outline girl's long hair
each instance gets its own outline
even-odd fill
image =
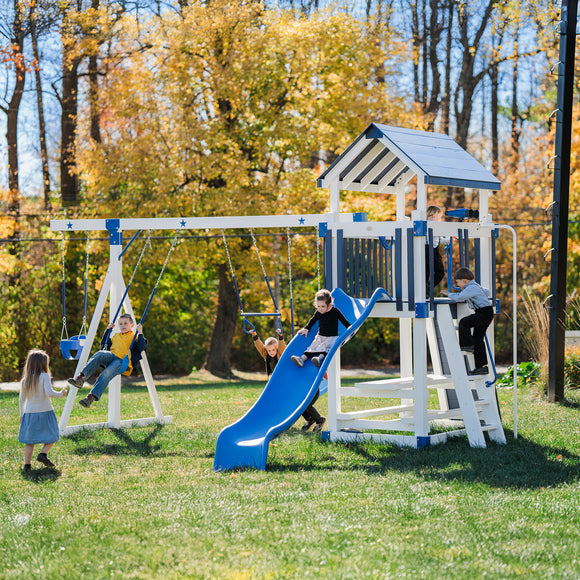
[[[37,394],[37,389],[41,373],[46,373],[50,375],[49,368],[49,356],[44,350],[31,350],[28,354],[21,382],[21,386],[24,396],[27,398],[33,395]]]

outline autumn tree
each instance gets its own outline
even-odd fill
[[[168,14],[137,29],[133,20],[124,19],[124,40],[115,46],[115,51],[132,55],[110,71],[103,85],[102,117],[104,130],[102,145],[84,140],[80,169],[87,186],[86,206],[101,207],[119,215],[228,215],[325,211],[325,194],[317,193],[309,165],[312,152],[320,150],[339,151],[372,120],[396,123],[408,116],[394,80],[394,63],[401,50],[384,27],[378,40],[368,36],[374,28],[342,13],[320,13],[308,18],[281,11],[267,11],[261,4],[218,1],[210,3],[192,2],[180,15]],[[227,353],[233,337],[236,303],[223,252],[206,256],[219,274],[215,320],[206,365],[212,372],[228,375],[231,371]],[[297,176],[306,171],[310,177],[309,191],[292,192]],[[234,244],[236,266],[245,266],[244,244]],[[138,41],[146,50],[134,51],[137,35],[146,28],[149,32]]]

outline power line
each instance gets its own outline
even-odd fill
[[[0,238],[0,244],[38,242],[61,243],[61,238]],[[179,240],[186,239],[196,239],[201,240],[222,239],[222,235],[218,234],[212,235],[206,234],[204,235],[187,235],[179,236]],[[287,232],[279,233],[254,233],[254,237],[287,237]],[[242,238],[251,237],[251,234],[244,234],[226,234],[226,238]],[[291,236],[315,236],[317,232],[304,232],[298,233],[290,233]],[[86,242],[87,237],[67,237],[66,242],[77,241]],[[151,236],[151,240],[159,240],[172,239],[175,237],[173,236]],[[89,241],[109,241],[109,236],[105,237],[99,237],[89,238]]]

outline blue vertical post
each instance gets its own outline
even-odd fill
[[[408,308],[411,312],[415,310],[414,278],[414,247],[413,243],[414,239],[414,235],[413,228],[407,228],[407,258],[408,266],[407,270],[408,276]]]
[[[332,234],[331,230],[326,230],[324,237],[324,261],[323,259],[324,267],[324,287],[331,290],[333,288],[332,269]]]

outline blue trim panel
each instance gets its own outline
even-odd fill
[[[413,226],[414,236],[418,237],[421,236],[426,236],[427,234],[427,221],[425,220],[416,220],[418,221],[414,221]]]
[[[106,219],[106,228],[109,232],[109,241],[110,245],[122,245],[122,232],[119,231],[120,225],[120,219]]]
[[[429,304],[425,302],[426,303],[416,303],[415,306],[415,317],[418,318],[428,318],[429,316]]]
[[[430,440],[430,436],[418,436],[416,437],[417,443],[417,449],[425,448],[426,447],[430,447],[431,442]]]
[[[501,191],[501,183],[499,182],[471,181],[473,180],[458,179],[439,177],[432,177],[428,175],[425,175],[425,183],[427,184],[449,186],[465,188],[484,189],[494,191]]]

